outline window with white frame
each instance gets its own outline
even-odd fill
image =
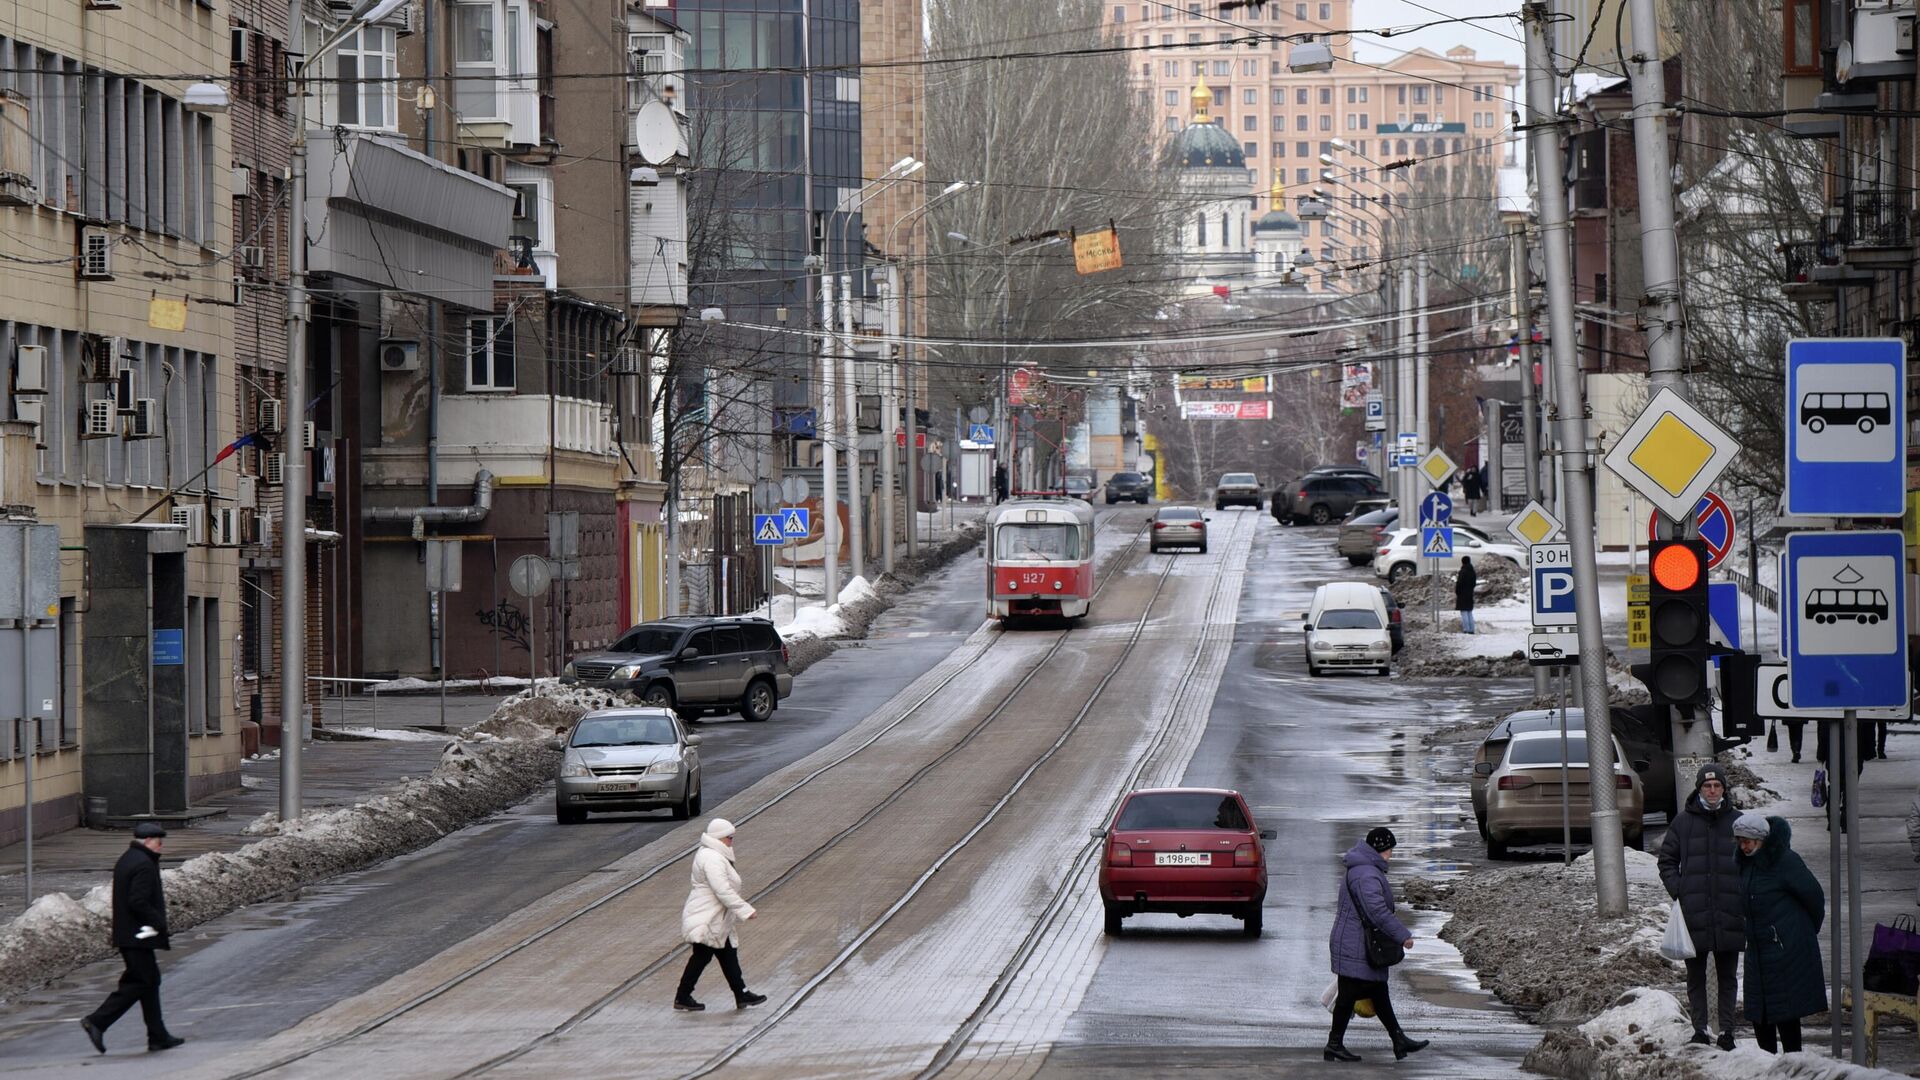
[[[515,387],[516,367],[512,320],[510,316],[492,316],[469,319],[467,328],[468,391],[512,391]]]
[[[453,4],[454,70],[454,104],[461,117],[467,120],[500,118],[501,114],[496,76],[498,72],[496,45],[499,12],[493,0]]]
[[[338,123],[345,126],[384,130],[398,130],[396,66],[396,37],[394,28],[383,26],[365,26],[346,37],[335,53],[334,73],[338,81],[328,89]]]

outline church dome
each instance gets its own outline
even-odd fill
[[[1284,187],[1277,173],[1269,195],[1271,210],[1253,223],[1252,229],[1256,234],[1264,232],[1302,232],[1300,221],[1285,209]]]
[[[1197,116],[1194,122],[1183,130],[1173,141],[1171,151],[1175,163],[1184,168],[1228,168],[1244,170],[1247,164],[1240,143],[1219,124]]]

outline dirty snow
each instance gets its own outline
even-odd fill
[[[437,691],[442,687],[442,680],[430,680],[410,676],[363,686],[363,693],[403,693]],[[510,676],[492,676],[480,679],[455,679],[443,681],[448,690],[467,690],[476,689],[487,690],[526,687],[530,682],[526,677]]]
[[[450,736],[445,732],[403,727],[387,728],[352,726],[334,726],[327,729],[332,734],[368,739],[391,741],[446,741]]]

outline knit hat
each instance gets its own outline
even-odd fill
[[[1376,851],[1385,851],[1393,849],[1397,846],[1397,841],[1392,831],[1384,827],[1377,827],[1369,831],[1365,838],[1365,842]]]
[[[1719,781],[1725,787],[1730,787],[1726,774],[1722,766],[1716,763],[1706,763],[1699,768],[1696,779],[1696,790],[1710,779]]]
[[[734,825],[729,821],[716,817],[709,822],[705,829],[705,835],[721,839],[732,837],[736,831]]]
[[[1736,838],[1763,840],[1770,836],[1771,824],[1765,816],[1754,812],[1747,812],[1739,815],[1735,820],[1733,826],[1733,833]]]

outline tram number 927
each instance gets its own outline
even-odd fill
[[[1094,582],[1094,510],[1080,499],[1049,496],[1024,496],[1004,501],[989,514],[986,542],[989,614],[1007,627],[1024,618],[1056,620],[1081,618],[1089,612]]]

